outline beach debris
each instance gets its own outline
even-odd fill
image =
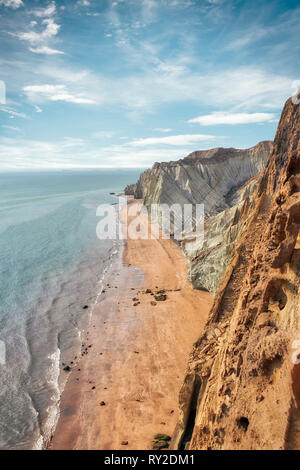
[[[136,302],[132,305],[135,307],[139,305],[140,303],[141,302]]]
[[[153,301],[152,301],[149,303],[153,306],[156,306],[157,304],[157,302]]]
[[[166,425],[166,423],[164,422],[159,423],[162,425]]]
[[[101,401],[100,404],[100,406],[104,406],[107,404],[103,401]]]
[[[68,366],[68,365],[64,367],[63,370],[69,372],[72,370],[70,366]]]
[[[123,441],[122,440],[121,445],[127,446],[125,445],[128,445],[128,441]]]
[[[173,414],[174,412],[174,410],[172,410],[171,409],[170,414]]]
[[[149,289],[146,289],[145,293],[148,294],[152,294],[152,293],[151,289],[147,288]]]
[[[95,385],[94,387],[93,385],[92,390],[96,389]]]
[[[136,354],[140,354],[138,353],[140,352],[135,350],[134,353]]]
[[[153,450],[158,450],[166,448],[170,447],[169,446],[169,442],[171,439],[171,437],[167,435],[163,434],[158,434],[154,436],[153,446]]]
[[[158,301],[165,301],[167,299],[167,295],[163,293],[156,293],[158,294],[154,296],[155,300]]]
[[[167,442],[163,441],[153,441],[153,450],[156,450],[165,449],[169,447],[169,444]]]
[[[139,299],[135,297],[131,299],[133,300],[132,301],[136,302],[140,300]]]
[[[156,434],[154,437],[155,440],[159,440],[162,441],[160,440],[166,441],[170,441],[171,439],[171,437],[165,434]]]
[[[87,305],[85,305],[82,307],[84,310],[89,308],[89,306]]]

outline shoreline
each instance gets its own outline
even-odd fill
[[[178,394],[182,383],[188,358],[193,342],[197,340],[205,323],[212,301],[210,293],[193,290],[187,278],[187,262],[180,248],[171,240],[135,240],[127,239],[122,249],[106,287],[93,311],[89,328],[85,331],[81,360],[71,372],[61,398],[59,419],[49,449],[81,449],[126,450],[151,449],[154,435],[160,433],[172,435],[177,419]],[[166,290],[167,300],[152,306],[153,296],[145,290]],[[141,206],[141,201],[130,201],[129,205],[134,203]]]
[[[57,365],[57,373],[56,386],[59,393],[59,398],[57,402],[52,405],[53,409],[52,414],[48,412],[48,418],[45,420],[44,427],[49,432],[41,434],[34,445],[32,450],[47,450],[51,446],[51,442],[56,429],[60,414],[60,405],[64,391],[69,379],[68,374],[62,369],[66,365],[72,364],[72,370],[79,366],[82,344],[86,337],[85,335],[90,325],[93,314],[93,310],[97,306],[106,282],[109,278],[113,267],[123,255],[125,247],[121,240],[116,246],[111,246],[108,251],[109,254],[107,260],[109,261],[101,273],[95,285],[96,286],[92,295],[85,300],[89,304],[87,309],[81,307],[86,313],[80,318],[81,326],[77,325],[77,334],[73,337],[71,346],[64,351],[59,348],[53,355],[56,359],[52,361]]]

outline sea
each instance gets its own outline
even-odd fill
[[[127,184],[135,182],[140,174],[141,169],[101,170],[28,171],[0,173],[0,449],[43,449],[49,440],[58,419],[60,397],[66,382],[67,373],[63,373],[61,364],[80,354],[81,336],[88,324],[92,310],[116,256],[120,256],[124,241],[115,240],[98,240],[96,233],[96,227],[100,219],[96,214],[97,207],[101,204],[115,205],[118,200],[117,196]]]

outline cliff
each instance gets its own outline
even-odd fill
[[[213,304],[204,332],[195,345],[191,354],[186,375],[179,399],[180,417],[172,442],[172,448],[207,449],[300,449],[300,365],[297,359],[300,354],[300,330],[299,292],[300,280],[300,146],[300,107],[288,100],[282,113],[272,150],[266,168],[254,184],[254,193],[237,208],[239,223],[238,233],[234,233],[234,226],[229,227],[228,238],[233,241],[233,248]],[[209,231],[217,232],[225,212],[211,219]],[[201,253],[197,260],[201,270]],[[220,257],[213,248],[215,258]]]
[[[254,147],[245,150],[217,148],[205,151],[193,152],[184,159],[173,162],[154,163],[153,168],[142,173],[137,183],[126,189],[137,198],[143,198],[145,206],[149,208],[151,204],[160,204],[165,203],[169,205],[175,204],[204,204],[206,216],[214,215],[221,211],[231,207],[234,200],[232,196],[235,191],[264,168],[269,155],[272,143],[267,141],[260,143]]]
[[[272,147],[272,142],[264,141],[249,149],[242,150],[231,148],[227,149],[221,148],[193,152],[185,158],[175,162],[155,163],[152,168],[142,173],[137,183],[125,187],[125,194],[144,199],[145,206],[150,210],[152,204],[181,204],[204,204],[205,216],[205,233],[203,247],[201,239],[192,244],[183,242],[182,247],[190,264],[189,278],[195,288],[209,290],[213,295],[217,290],[227,264],[236,239],[243,225],[242,215],[250,202],[251,195],[257,187],[258,181],[258,175],[264,168]]]
[[[244,226],[245,220],[244,215],[250,209],[252,202],[252,197],[258,186],[260,174],[252,178],[244,185],[233,193],[236,202],[232,207],[225,210],[214,216],[208,217],[205,221],[205,232],[203,244],[198,248],[196,242],[192,248],[187,245],[183,245],[183,249],[189,261],[190,266],[189,273],[189,278],[195,288],[208,290],[213,296],[216,293],[238,236]]]

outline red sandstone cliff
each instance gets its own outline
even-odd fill
[[[215,299],[204,333],[195,345],[191,355],[185,380],[180,395],[180,419],[172,441],[173,448],[208,449],[271,449],[300,448],[300,406],[300,365],[295,365],[292,359],[294,340],[300,340],[300,240],[299,236],[300,220],[300,106],[288,100],[282,113],[271,154],[267,166],[262,175],[257,192],[250,203],[243,208],[244,228],[240,233]]]

